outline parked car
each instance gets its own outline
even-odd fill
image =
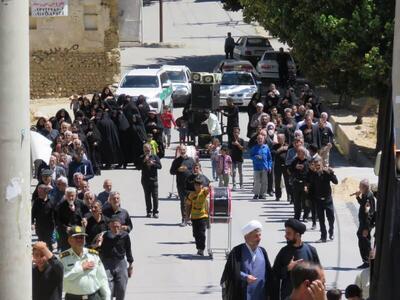
[[[225,59],[218,63],[218,65],[214,68],[213,72],[216,73],[222,73],[230,71],[240,71],[249,72],[255,74],[256,70],[254,66],[249,61],[245,60]]]
[[[173,92],[171,82],[166,71],[161,69],[134,69],[125,74],[118,85],[116,93],[117,96],[123,94],[129,95],[133,97],[137,97],[141,95],[144,95],[148,104],[159,113],[163,111],[164,106],[168,106],[172,107],[173,105],[171,97]]]
[[[279,51],[266,51],[263,55],[258,63],[256,68],[260,78],[264,78],[279,79],[279,68],[277,58]],[[285,52],[287,57],[287,61],[289,76],[296,76],[296,66],[293,58],[289,52]]]
[[[170,80],[172,84],[173,91],[172,96],[173,103],[175,106],[180,105],[185,105],[190,98],[191,94],[191,73],[190,69],[186,66],[180,65],[164,65],[161,69],[167,73]]]
[[[238,39],[235,46],[233,56],[237,59],[244,59],[249,61],[255,66],[257,62],[261,57],[264,53],[264,52],[269,50],[272,51],[274,50],[271,45],[269,41],[266,37],[258,36],[245,36]]]
[[[220,84],[220,107],[226,106],[226,99],[229,97],[233,99],[235,104],[239,106],[247,106],[255,93],[257,93],[258,89],[257,81],[256,80],[252,73],[239,71],[241,72],[232,71],[223,73],[222,78]]]

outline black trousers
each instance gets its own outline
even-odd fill
[[[231,58],[229,59],[233,59],[233,56],[234,48],[230,47],[229,48],[225,48],[225,58],[227,59]]]
[[[309,195],[309,199],[311,207],[311,211],[312,221],[313,225],[316,225],[317,215],[316,204],[316,200],[314,199]]]
[[[300,220],[301,213],[302,209],[304,209],[304,213],[303,218],[306,218],[309,212],[309,208],[306,207],[306,196],[307,196],[304,190],[305,183],[302,180],[302,182],[295,180],[294,179],[292,192],[294,207],[294,218],[298,220]]]
[[[184,221],[186,216],[185,203],[186,198],[187,194],[187,192],[184,186],[177,184],[177,188],[178,194],[180,201],[180,207],[182,219],[182,221]]]
[[[275,164],[273,169],[274,173],[275,185],[275,195],[278,200],[282,197],[281,180],[283,175],[285,186],[285,187],[288,199],[289,199],[290,195],[289,182],[289,176],[287,172],[286,166],[282,166],[278,164]]]
[[[329,228],[329,234],[333,236],[334,230],[334,223],[335,219],[334,214],[334,208],[333,203],[331,195],[330,197],[328,197],[324,200],[319,199],[315,199],[317,213],[319,221],[321,234],[321,239],[326,239],[327,237],[327,232],[325,224],[325,215],[328,220]]]
[[[142,179],[142,184],[145,196],[146,206],[146,212],[155,214],[158,213],[158,183],[156,180]]]
[[[274,172],[274,168],[273,166],[271,172],[267,172],[267,193],[271,193],[273,192],[274,176],[273,177]]]
[[[206,234],[206,230],[208,223],[208,218],[205,218],[201,219],[192,219],[192,223],[193,237],[195,238],[196,248],[196,249],[200,250],[204,250],[205,248]]]
[[[371,250],[371,241],[370,230],[367,228],[363,226],[362,227],[360,226],[357,231],[358,243],[360,254],[363,261],[364,262],[368,263],[369,261],[369,254]],[[363,230],[368,230],[368,232],[367,236],[363,236]]]

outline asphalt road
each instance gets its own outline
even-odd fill
[[[179,201],[167,198],[171,191],[173,179],[169,172],[176,145],[174,142],[162,162],[163,167],[159,174],[160,219],[150,219],[145,217],[145,202],[140,180],[140,172],[131,169],[102,171],[102,175],[90,181],[90,187],[95,192],[101,192],[103,180],[109,177],[113,182],[113,190],[121,192],[122,206],[128,210],[133,218],[134,228],[131,234],[134,256],[134,275],[129,281],[126,299],[152,300],[157,299],[173,300],[186,299],[221,299],[219,282],[225,261],[225,254],[216,254],[213,260],[197,256],[190,227],[179,228],[180,216]],[[128,48],[123,50],[121,59],[122,71],[135,67],[158,66],[165,63],[178,64],[186,64],[194,71],[210,71],[223,56],[223,43],[226,32],[231,31],[234,37],[250,34],[266,33],[255,26],[243,23],[241,13],[226,13],[221,7],[220,1],[194,0],[164,1],[164,32],[165,42],[180,46],[175,48],[144,47]],[[246,160],[244,165],[245,175],[245,189],[233,193],[232,215],[232,246],[242,242],[243,238],[240,233],[240,228],[250,219],[259,219],[264,225],[262,245],[267,249],[270,259],[273,261],[279,249],[285,245],[283,222],[293,215],[293,208],[286,201],[276,202],[271,198],[266,200],[252,200],[252,169],[250,160]],[[361,263],[358,252],[356,233],[355,205],[335,198],[336,215],[337,219],[335,232],[336,240],[323,244],[313,244],[317,249],[323,265],[326,271],[328,287],[336,286],[343,289],[354,280],[358,271],[354,268]],[[158,1],[145,1],[144,14],[144,41],[150,43],[158,41]],[[371,169],[350,167],[338,154],[334,154],[331,159],[340,180],[349,176],[359,179],[365,176],[375,180]],[[212,247],[227,247],[227,224],[212,225]],[[312,243],[319,239],[319,231],[307,231],[304,236],[304,240]],[[201,161],[204,172],[207,176],[211,175],[210,161],[206,159]],[[247,123],[247,114],[240,113],[240,124],[244,134]],[[174,130],[172,140],[177,141],[177,132]],[[278,40],[271,40],[275,47],[279,46]],[[174,110],[175,117],[180,116],[180,110]]]
[[[159,175],[160,219],[145,218],[145,203],[140,180],[140,172],[132,169],[103,171],[101,176],[94,178],[90,183],[90,188],[96,192],[100,192],[104,178],[112,178],[114,190],[120,191],[123,207],[129,211],[133,219],[134,227],[131,237],[133,241],[135,274],[128,284],[127,299],[220,299],[220,291],[219,282],[225,261],[224,253],[214,255],[213,260],[195,255],[196,251],[191,232],[191,227],[179,228],[180,218],[179,201],[167,198],[172,190],[173,177],[168,173],[174,154],[174,149],[177,144],[173,142],[172,149],[167,150]],[[336,286],[343,289],[354,280],[357,273],[356,266],[360,264],[357,243],[355,205],[335,198],[336,218],[335,240],[324,244],[314,244],[319,238],[319,231],[307,231],[304,236],[304,240],[313,244],[317,249],[326,272],[328,287]],[[272,197],[262,201],[252,199],[252,169],[250,160],[246,160],[244,165],[245,175],[244,189],[233,193],[232,216],[232,246],[242,242],[240,228],[250,219],[259,219],[264,226],[262,244],[267,250],[272,261],[280,248],[285,245],[283,221],[293,216],[293,207],[287,201],[275,202]],[[331,158],[340,181],[349,176],[360,179],[365,176],[373,177],[370,169],[355,168],[348,166],[345,160],[335,152]],[[212,248],[227,247],[227,224],[215,224],[211,226],[212,238]],[[211,177],[211,165],[208,159],[201,159],[204,174]],[[243,129],[247,123],[247,115],[241,112],[240,123]],[[177,132],[173,131],[173,141],[177,141]],[[175,114],[179,115],[179,110],[175,110]],[[309,222],[306,227],[311,228]]]

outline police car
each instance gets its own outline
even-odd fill
[[[172,100],[172,95],[173,91],[171,82],[166,71],[161,69],[134,69],[125,74],[119,83],[115,94],[118,95],[124,94],[136,97],[142,95],[146,97],[146,102],[160,114],[163,110],[164,106],[168,106],[172,108],[173,105]]]

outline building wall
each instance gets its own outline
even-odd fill
[[[89,93],[100,90],[105,86],[118,80],[120,71],[120,61],[118,29],[118,0],[69,0],[68,17],[30,18],[30,48],[31,98],[54,97],[65,97],[77,93]]]

